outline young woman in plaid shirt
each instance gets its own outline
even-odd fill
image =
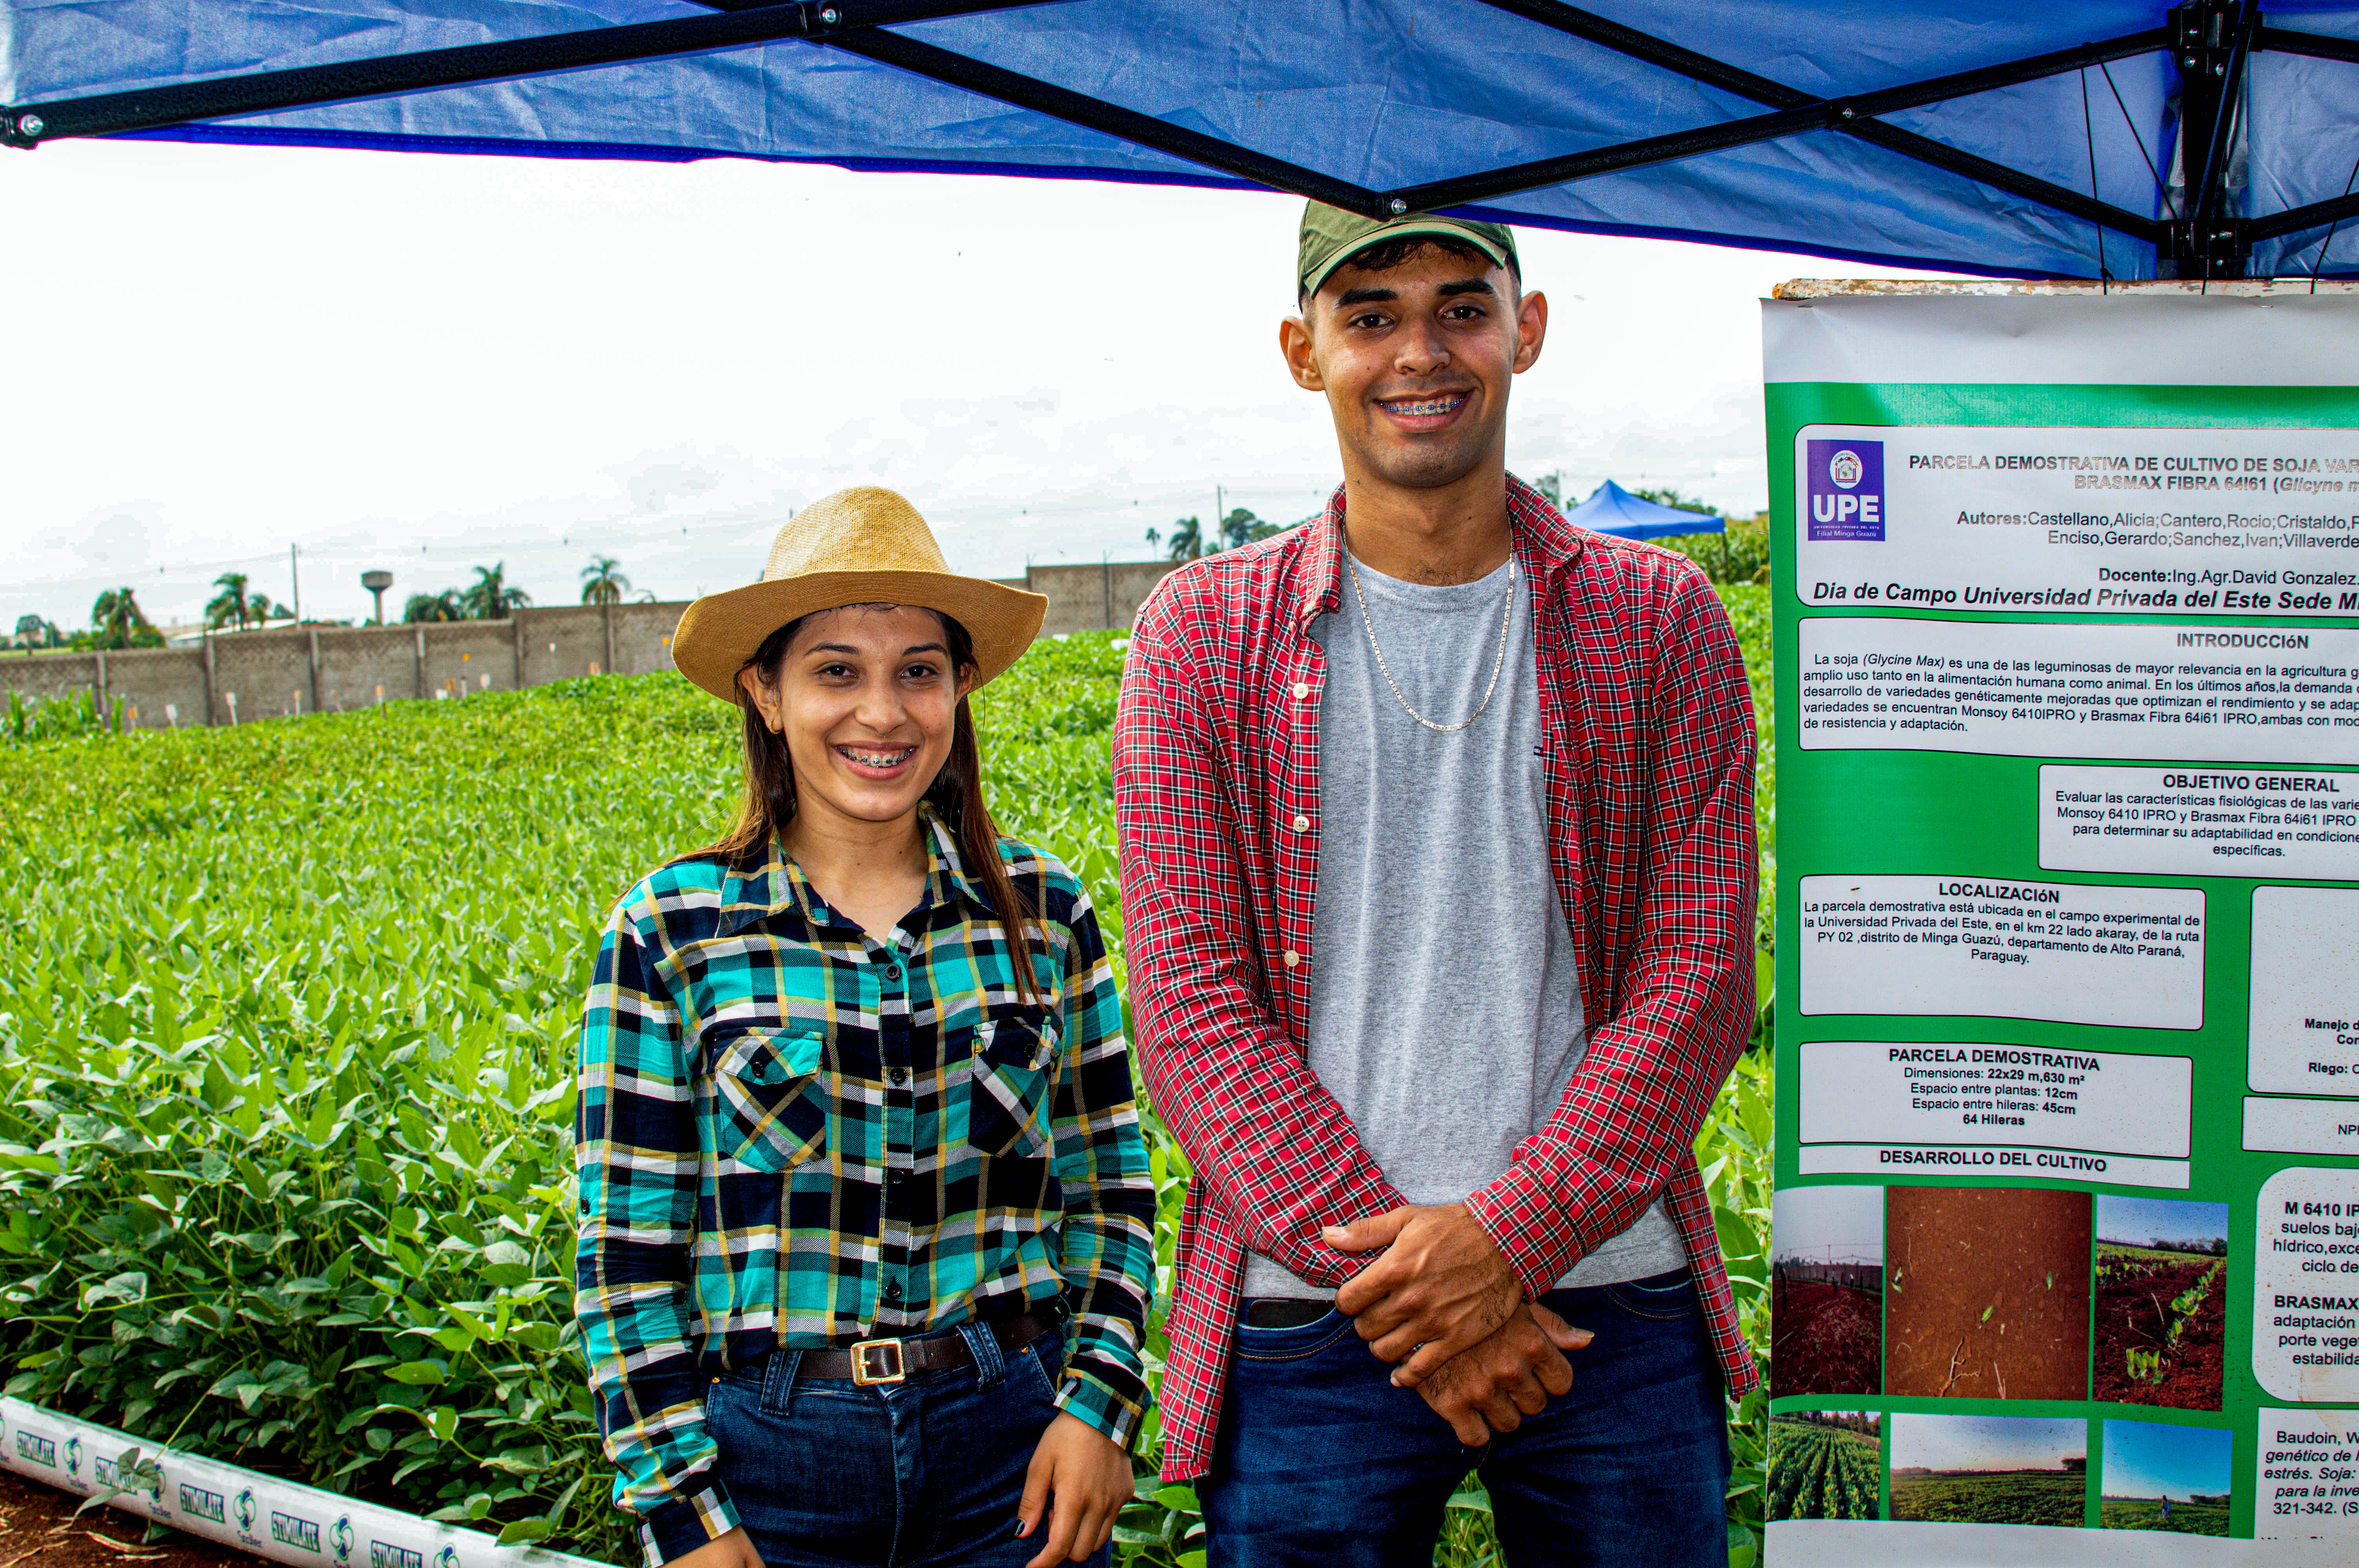
[[[673,643],[681,672],[742,711],[748,788],[740,824],[721,844],[658,869],[623,897],[601,946],[581,1042],[578,1314],[619,1505],[637,1516],[647,1562],[701,1568],[847,1563],[1025,1568],[1104,1558],[1114,1515],[1133,1496],[1126,1448],[1144,1411],[1139,1350],[1150,1289],[1153,1196],[1139,1135],[1118,997],[1093,908],[1075,877],[1049,854],[999,835],[984,805],[969,693],[1010,665],[1038,632],[1045,600],[947,571],[928,526],[899,495],[864,488],[817,502],[781,530],[761,582],[692,604]]]

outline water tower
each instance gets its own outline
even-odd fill
[[[376,569],[364,572],[361,579],[363,586],[374,595],[375,606],[375,623],[383,625],[383,594],[392,584],[395,579],[389,571]]]

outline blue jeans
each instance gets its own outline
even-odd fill
[[[1448,1499],[1471,1468],[1484,1481],[1506,1559],[1515,1568],[1614,1564],[1616,1568],[1726,1568],[1724,1498],[1729,1474],[1722,1378],[1692,1281],[1681,1271],[1625,1284],[1550,1292],[1543,1303],[1595,1339],[1568,1357],[1575,1371],[1572,1390],[1483,1448],[1466,1448],[1417,1391],[1399,1388],[1340,1312],[1295,1329],[1239,1328],[1212,1468],[1199,1488],[1207,1530],[1208,1568],[1430,1568]]]
[[[766,1568],[832,1568],[859,1563],[891,1568],[1023,1568],[1044,1545],[1048,1519],[1027,1540],[1015,1536],[1026,1474],[1043,1430],[1056,1415],[1053,1398],[1063,1368],[1063,1336],[1051,1333],[1014,1353],[1004,1352],[988,1327],[973,1324],[962,1329],[975,1363],[914,1375],[901,1384],[862,1387],[847,1379],[797,1379],[799,1352],[781,1350],[705,1388],[706,1422],[719,1450],[717,1468]],[[1091,1563],[1102,1568],[1109,1555],[1102,1551]]]

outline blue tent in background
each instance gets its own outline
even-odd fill
[[[101,135],[574,157],[676,159],[731,156],[836,165],[1288,189],[1369,213],[1445,209],[1539,227],[1768,246],[1839,257],[2035,277],[2358,274],[2359,0],[0,0],[0,143]],[[700,288],[745,276],[749,304],[791,304],[793,271],[718,257]]]
[[[1725,532],[1725,522],[1721,516],[1665,506],[1632,494],[1609,479],[1602,483],[1584,502],[1564,514],[1569,523],[1603,534],[1644,540],[1691,534]]]

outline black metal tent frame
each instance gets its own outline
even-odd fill
[[[2169,10],[2162,27],[2013,61],[1846,97],[1820,98],[1556,0],[1481,0],[1487,5],[1764,105],[1766,112],[1712,124],[1392,190],[1375,190],[891,31],[893,25],[1007,10],[1045,0],[694,0],[717,14],[184,82],[167,87],[0,107],[0,143],[28,148],[55,138],[96,136],[795,39],[827,45],[1243,178],[1371,215],[1445,208],[1813,132],[1845,135],[2155,245],[2165,276],[2241,276],[2256,242],[2332,227],[2359,213],[2359,192],[2252,217],[2227,213],[2226,171],[2245,68],[2254,51],[2275,50],[2359,64],[2359,40],[2301,32],[2264,22],[2259,0],[2190,0]],[[2078,70],[2158,51],[2169,51],[2180,81],[2181,147],[2203,157],[2181,158],[2186,200],[2158,220],[1911,132],[1881,116]]]

